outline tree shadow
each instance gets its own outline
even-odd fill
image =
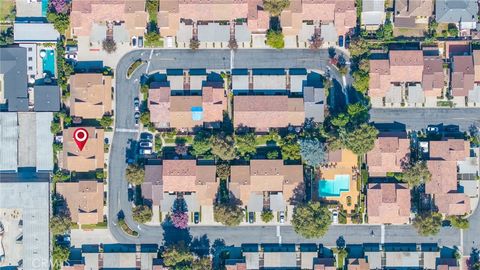
[[[305,189],[305,184],[306,183],[302,182],[298,184],[293,191],[293,194],[289,201],[292,205],[299,205],[304,203],[305,201],[306,194]]]
[[[470,256],[467,260],[467,263],[468,269],[475,269],[474,266],[476,264],[480,263],[480,250],[476,248],[472,248],[472,250],[470,254]]]
[[[346,247],[346,242],[343,236],[341,236],[336,240],[336,244],[338,248],[342,249]]]
[[[206,234],[205,234],[200,237],[195,237],[192,241],[191,245],[190,246],[190,250],[198,256],[200,257],[204,257],[209,255],[210,253],[210,241],[208,238]]]
[[[167,247],[174,246],[181,244],[185,245],[185,247],[189,247],[192,242],[192,236],[189,229],[179,229],[173,226],[173,225],[170,219],[166,219],[162,224],[163,234],[163,238],[164,240],[163,245]]]

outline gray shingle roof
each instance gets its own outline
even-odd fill
[[[34,110],[38,112],[56,112],[60,110],[60,88],[56,85],[36,85],[34,89]]]
[[[436,16],[436,21],[440,23],[457,23],[461,21],[464,22],[477,22],[478,5],[476,0],[437,0],[435,12]]]
[[[53,24],[47,23],[14,23],[14,39],[15,43],[28,42],[56,42],[60,36],[58,32],[54,27]]]
[[[0,48],[0,74],[3,74],[4,95],[8,103],[8,111],[28,111],[27,79],[27,53],[26,48],[16,47],[8,47],[4,48]]]

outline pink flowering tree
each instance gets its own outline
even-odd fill
[[[174,226],[175,227],[179,229],[186,229],[188,225],[188,214],[185,212],[174,212],[171,216],[171,220]]]
[[[51,8],[52,6],[56,13],[66,13],[68,9],[68,4],[67,0],[51,0],[50,2]]]

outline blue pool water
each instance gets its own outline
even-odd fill
[[[48,74],[49,76],[54,77],[55,77],[55,51],[52,49],[47,49],[45,50],[46,54],[45,56],[42,60],[43,64],[43,72]]]
[[[197,121],[199,121],[203,119],[203,109],[204,108],[195,106],[191,108],[192,114],[192,120]]]
[[[341,194],[341,192],[347,192],[349,191],[350,181],[350,175],[336,175],[334,180],[320,180],[319,183],[319,196],[322,197],[339,197]]]
[[[48,0],[42,0],[42,16],[45,17],[47,16],[48,4]]]

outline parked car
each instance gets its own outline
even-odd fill
[[[250,223],[254,223],[255,219],[255,212],[249,212],[248,215],[248,222]]]
[[[137,127],[138,123],[140,116],[140,112],[138,111],[137,110],[134,114],[135,124]]]
[[[165,47],[169,48],[173,48],[173,37],[169,36],[166,38],[167,43],[166,41],[166,45],[168,45]]]
[[[152,154],[152,148],[140,148],[139,151],[140,154],[143,155],[148,155]]]
[[[435,126],[428,126],[427,128],[427,132],[432,133],[437,133],[439,132],[439,128]]]
[[[198,212],[194,212],[194,223],[197,224],[200,222],[200,213]]]
[[[282,225],[285,221],[285,213],[284,211],[280,211],[279,214],[279,221]]]
[[[139,48],[143,48],[143,36],[139,36],[141,37],[138,37],[138,46]]]
[[[140,98],[136,97],[134,99],[134,110],[137,112],[139,112],[140,108],[139,107],[140,104],[139,99]]]
[[[337,224],[339,223],[338,216],[338,211],[333,211],[332,214],[332,222],[333,224]]]
[[[140,141],[139,146],[143,148],[151,148],[153,146],[152,142],[148,141]]]
[[[131,202],[134,200],[134,192],[133,188],[130,188],[129,186],[128,191],[128,201]]]
[[[144,132],[140,134],[140,139],[143,140],[150,141],[150,143],[153,139],[153,135],[152,134],[147,132]]]
[[[135,36],[132,37],[132,43],[131,41],[132,47],[137,47],[137,37]]]
[[[347,50],[350,46],[350,42],[351,40],[350,36],[346,36],[345,41],[345,47]]]
[[[344,38],[341,34],[338,39],[338,43],[339,47],[343,47],[344,45]]]

